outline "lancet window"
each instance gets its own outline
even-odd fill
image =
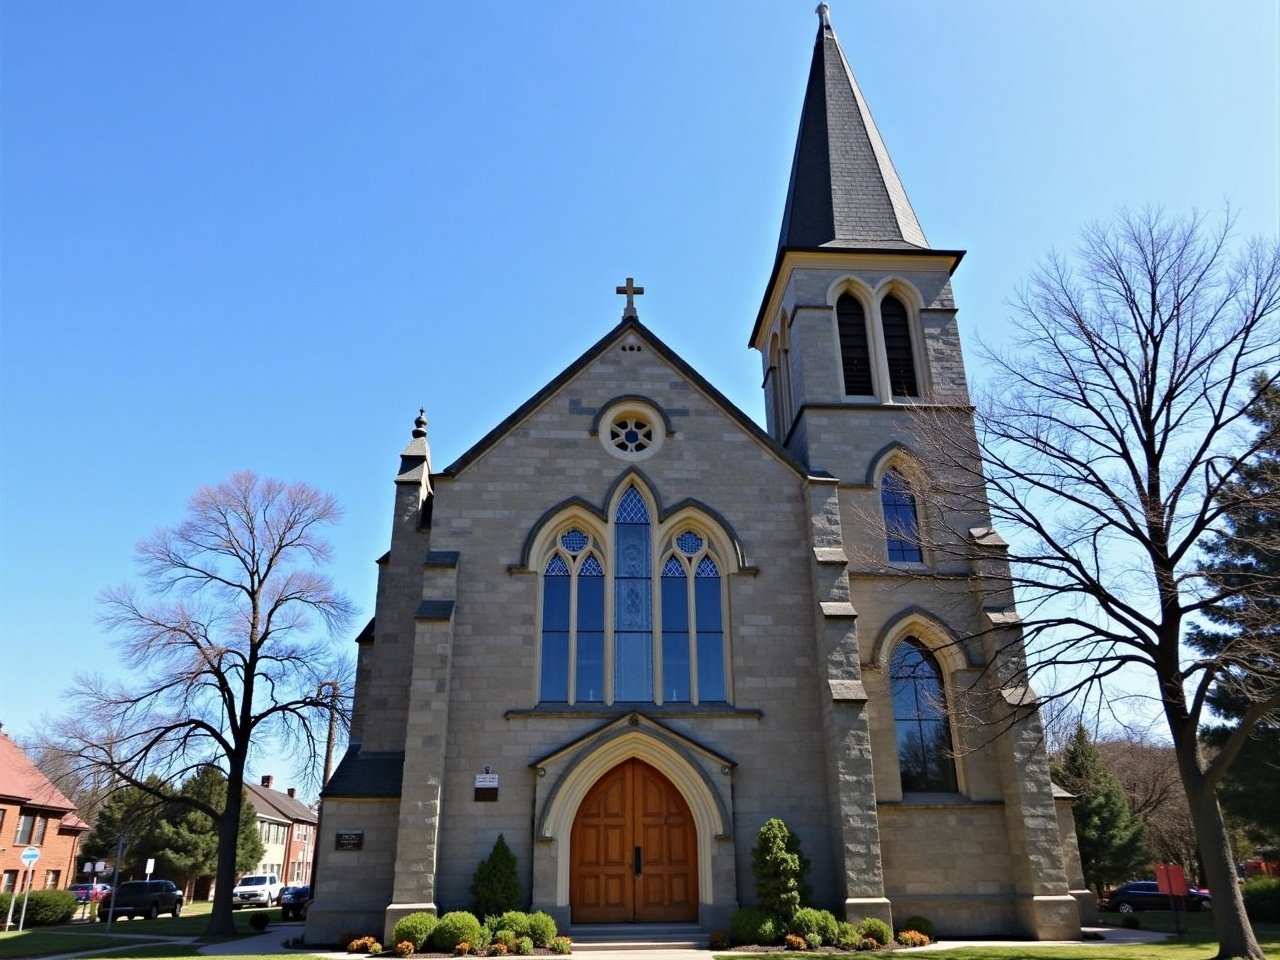
[[[946,711],[945,690],[940,669],[932,653],[916,637],[908,637],[895,646],[889,666],[902,792],[956,792],[957,784],[950,728]]]

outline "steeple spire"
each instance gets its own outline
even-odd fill
[[[829,7],[823,2],[816,8],[820,22],[805,96],[779,243],[780,249],[885,247],[928,248],[928,243],[830,23]]]

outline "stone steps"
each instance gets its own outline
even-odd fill
[[[709,935],[698,925],[691,923],[680,924],[646,923],[632,924],[596,924],[571,926],[566,934],[572,939],[574,953],[587,952],[639,950],[706,949]]]

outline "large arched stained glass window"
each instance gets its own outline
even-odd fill
[[[633,483],[619,498],[608,529],[593,535],[574,525],[557,535],[541,568],[542,593],[539,668],[539,701],[546,703],[612,703],[619,702],[724,703],[730,700],[724,606],[727,601],[719,550],[712,547],[712,538],[681,520],[655,524],[649,503]]]
[[[890,562],[908,562],[921,563],[923,559],[916,501],[910,485],[904,477],[895,470],[889,469],[881,479],[881,498],[885,524],[887,553]]]
[[[957,786],[950,731],[945,706],[945,691],[940,670],[934,657],[918,639],[909,637],[898,644],[893,653],[890,666],[890,679],[902,788],[903,792],[956,792]]]

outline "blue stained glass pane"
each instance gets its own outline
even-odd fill
[[[561,555],[557,554],[551,558],[546,567],[545,572],[545,576],[569,576],[569,569],[564,559]]]
[[[615,636],[615,700],[624,702],[653,701],[652,674],[652,634],[648,632],[617,632]]]
[[[690,698],[690,672],[689,637],[687,630],[673,631],[664,630],[662,644],[663,666],[663,702],[688,702]]]
[[[719,572],[717,566],[709,557],[703,557],[698,564],[696,572],[696,577],[700,578],[719,577]]]
[[[602,577],[604,573],[602,566],[596,555],[592,554],[584,559],[579,569],[579,575],[585,577]]]
[[[577,626],[579,633],[586,631],[604,631],[604,578],[599,576],[592,577],[580,577],[578,583],[578,595]]]
[[[664,577],[661,582],[661,618],[663,631],[689,631],[688,610],[687,578],[682,577]]]
[[[548,574],[543,580],[543,630],[569,630],[569,608],[570,582],[568,578]]]
[[[722,631],[720,579],[699,578],[694,581],[696,613],[696,628],[699,632],[706,631]]]
[[[652,630],[651,590],[653,584],[647,579],[618,578],[615,585],[615,627],[619,630]]]
[[[908,483],[898,472],[890,470],[884,476],[881,483],[881,495],[886,531],[888,558],[891,562],[922,562],[916,502]]]
[[[683,552],[688,555],[696,554],[702,547],[703,543],[703,539],[691,530],[687,530],[679,535],[676,540],[677,547]]]
[[[619,524],[616,528],[616,536],[617,554],[615,571],[617,575],[631,577],[650,577],[649,528],[647,524]]]
[[[540,699],[545,702],[566,702],[568,698],[568,662],[569,636],[567,632],[544,630],[542,638]]]
[[[616,523],[625,523],[648,524],[649,516],[645,502],[634,487],[629,487],[619,502],[616,518]]]
[[[561,540],[562,546],[572,554],[576,554],[582,551],[586,546],[588,542],[588,538],[581,530],[574,528],[562,535]]]
[[[914,638],[903,641],[894,649],[890,664],[890,676],[903,791],[953,791],[957,790],[954,763],[952,759],[949,726],[946,717],[941,673],[931,654]]]
[[[577,636],[575,688],[575,702],[602,702],[604,697],[604,640],[602,631],[584,631],[580,629]]]
[[[686,577],[686,572],[683,565],[676,557],[672,556],[666,560],[661,574],[665,578],[677,577],[682,578]]]
[[[699,630],[697,637],[699,702],[722,702],[726,701],[723,648],[723,634],[718,632],[706,632]]]

